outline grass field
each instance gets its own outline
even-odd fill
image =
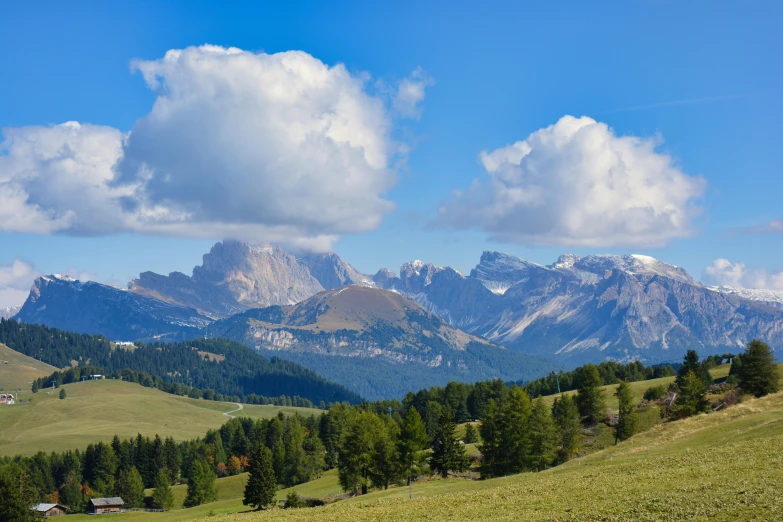
[[[50,375],[59,369],[24,355],[9,348],[3,344],[0,344],[0,391],[9,391],[19,389],[22,391],[22,398],[27,398],[30,394],[31,385],[33,380]]]
[[[110,380],[103,380],[63,385],[68,397],[64,400],[58,400],[59,390],[46,389],[26,396],[33,397],[33,402],[0,407],[0,455],[30,455],[40,450],[47,452],[81,448],[92,442],[109,441],[116,434],[123,438],[131,437],[137,434],[171,436],[178,440],[202,437],[208,429],[219,427],[230,418],[223,413],[230,412],[234,416],[245,415],[256,418],[274,417],[280,410],[289,415],[295,412],[305,415],[321,412],[314,409],[250,405],[245,405],[238,412],[236,404],[183,398],[132,383]]]

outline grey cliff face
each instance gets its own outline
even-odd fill
[[[499,252],[485,252],[476,268],[466,277],[451,269],[439,269],[427,282],[418,277],[419,286],[408,284],[401,288],[426,308],[452,325],[517,351],[540,355],[554,355],[574,363],[612,359],[621,360],[642,359],[650,362],[678,360],[685,350],[693,348],[702,353],[740,350],[752,338],[760,338],[776,349],[783,349],[783,312],[776,306],[708,288],[694,281],[684,269],[644,256],[597,255],[583,257],[566,253],[550,266],[537,265]]]
[[[106,335],[112,340],[131,340],[152,338],[176,340],[188,336],[196,335],[198,328],[209,324],[209,319],[193,309],[171,304],[123,290],[93,282],[82,282],[60,276],[44,276],[36,279],[27,300],[16,317],[23,322],[36,323],[71,331]]]

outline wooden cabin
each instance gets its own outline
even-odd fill
[[[88,513],[97,514],[120,513],[125,502],[119,497],[110,497],[108,498],[94,498],[89,501],[88,506]]]
[[[57,516],[66,514],[66,507],[59,504],[45,503],[41,503],[31,509],[46,517]]]

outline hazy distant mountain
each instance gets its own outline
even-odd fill
[[[165,276],[146,271],[130,283],[129,288],[131,292],[155,298],[170,303],[193,308],[213,318],[224,318],[246,309],[276,305],[295,304],[319,292],[349,284],[374,285],[372,279],[359,273],[335,254],[313,254],[298,258],[285,252],[278,247],[266,244],[253,245],[236,241],[224,241],[215,244],[209,253],[203,256],[203,264],[194,268],[192,277],[176,272]]]
[[[84,333],[101,334],[113,340],[130,340],[154,338],[172,340],[198,335],[198,329],[209,323],[209,319],[199,314],[196,310],[167,303],[123,290],[93,282],[81,282],[66,276],[54,275],[40,277],[35,280],[27,300],[16,317],[26,323],[39,323],[47,326]]]
[[[678,359],[686,349],[695,348],[701,353],[739,350],[753,338],[761,338],[777,348],[783,348],[783,310],[762,301],[748,299],[738,292],[717,291],[694,281],[685,270],[647,256],[592,255],[584,257],[566,254],[547,267],[497,252],[485,252],[468,277],[450,268],[439,268],[417,261],[403,266],[399,280],[387,279],[384,286],[407,293],[425,308],[439,316],[451,325],[524,353],[557,356],[571,364],[608,359],[643,359],[651,362]]]
[[[492,378],[517,380],[531,378],[555,367],[550,359],[532,357],[514,353],[447,325],[435,315],[427,312],[414,301],[398,293],[354,285],[320,293],[296,305],[285,307],[276,306],[248,311],[210,325],[210,334],[234,339],[263,351],[273,351],[279,356],[304,364],[328,379],[340,382],[368,398],[401,397],[405,392],[432,385],[444,385],[450,380],[473,381]]]
[[[0,308],[0,318],[8,319],[14,316],[18,313],[21,308],[21,304],[17,306],[7,307]]]

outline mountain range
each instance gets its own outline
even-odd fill
[[[735,352],[755,337],[783,349],[783,298],[774,292],[706,286],[694,280],[684,269],[643,255],[562,255],[552,265],[541,265],[499,252],[485,252],[468,276],[450,267],[440,267],[418,260],[403,264],[398,274],[383,268],[372,276],[362,274],[335,254],[292,255],[275,246],[225,241],[216,244],[189,276],[175,271],[167,276],[144,272],[124,290],[90,282],[82,283],[59,275],[39,278],[16,318],[71,330],[104,334],[115,340],[158,339],[171,340],[207,336],[223,336],[301,363],[337,381],[357,380],[354,389],[369,398],[453,379],[472,380],[483,378],[525,379],[550,369],[610,359],[624,361],[639,359],[649,363],[676,361],[691,347],[703,354]]]

